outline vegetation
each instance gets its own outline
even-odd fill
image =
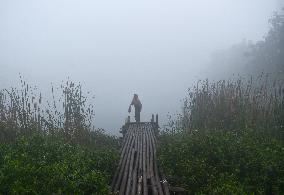
[[[41,93],[37,91],[37,87],[31,86],[20,77],[21,81],[21,89],[13,88],[7,91],[7,89],[0,91],[0,123],[5,126],[6,131],[2,131],[2,141],[12,141],[17,135],[29,135],[36,132],[36,133],[52,135],[60,135],[70,141],[78,143],[83,143],[87,141],[88,133],[93,129],[92,124],[94,113],[93,104],[87,104],[87,97],[83,95],[81,84],[76,84],[68,80],[64,85],[63,82],[59,88],[54,89],[54,86],[51,87],[52,101],[43,102],[43,98]]]
[[[159,164],[164,170],[171,184],[181,186],[192,194],[284,194],[284,94],[283,75],[284,17],[276,13],[270,21],[271,28],[264,40],[257,43],[245,42],[229,51],[227,55],[217,55],[214,64],[229,67],[231,59],[236,72],[248,71],[255,73],[271,71],[278,72],[276,76],[262,75],[256,78],[245,79],[241,78],[225,81],[211,82],[207,80],[199,81],[196,86],[189,90],[184,102],[182,113],[175,119],[170,122],[170,126],[160,135],[158,153]],[[103,130],[95,129],[93,125],[94,111],[93,104],[83,92],[81,84],[68,81],[57,88],[51,87],[52,101],[46,101],[37,88],[30,85],[21,78],[21,89],[15,88],[0,90],[0,194],[109,194],[108,185],[117,163],[119,143],[117,138],[105,134]],[[231,72],[231,67],[226,69]]]
[[[219,129],[234,130],[250,128],[257,130],[263,130],[270,134],[274,134],[276,136],[283,136],[284,130],[284,85],[283,81],[272,80],[267,76],[262,75],[257,78],[251,78],[247,81],[244,79],[231,80],[227,81],[224,80],[213,83],[211,83],[207,80],[199,82],[196,86],[189,90],[188,96],[184,102],[183,113],[179,118],[179,124],[177,124],[179,128],[186,129],[186,131],[191,131],[195,129]]]
[[[284,57],[284,15],[282,14],[275,13],[273,17],[269,20],[269,22],[271,26],[269,31],[266,36],[265,36],[263,41],[260,41],[254,45],[253,45],[251,54],[252,58],[251,64],[256,71],[258,70],[262,71],[271,72],[280,72],[282,76],[281,76],[283,79],[284,67],[283,65]]]
[[[181,186],[193,194],[284,194],[284,144],[283,140],[284,114],[284,92],[283,83],[279,82],[270,82],[268,77],[260,77],[257,79],[251,79],[247,82],[241,79],[211,83],[207,80],[198,83],[197,86],[189,90],[188,96],[184,101],[183,113],[176,119],[172,121],[169,128],[160,136],[159,152],[158,153],[159,162],[169,179],[171,184]]]
[[[94,113],[92,104],[88,103],[88,99],[84,96],[80,85],[69,81],[64,85],[56,89],[52,86],[52,102],[44,102],[41,93],[38,93],[36,87],[32,87],[21,79],[21,89],[13,88],[9,90],[2,90],[0,93],[0,194],[108,194],[108,185],[117,163],[119,143],[117,138],[105,134],[103,130],[96,130],[92,125]],[[54,98],[61,94],[58,99]]]
[[[106,149],[104,150],[90,151],[75,145],[67,144],[62,140],[52,137],[34,136],[27,138],[22,137],[18,139],[14,143],[6,145],[1,145],[0,150],[0,158],[1,162],[0,171],[0,193],[3,194],[62,194],[108,194],[108,182],[115,168],[117,156],[115,151]]]
[[[284,60],[284,14],[275,13],[269,21],[270,29],[263,39],[255,43],[251,41],[244,40],[228,49],[216,52],[213,54],[211,62],[211,66],[218,70],[218,72],[214,73],[218,77],[226,75],[237,74],[241,74],[258,75],[262,72],[273,73],[273,77],[278,78],[283,78],[284,70],[283,62]],[[210,73],[212,74],[212,70]]]
[[[170,184],[183,187],[188,190],[191,194],[283,194],[284,190],[284,168],[283,164],[284,156],[284,145],[278,140],[265,137],[250,131],[237,134],[233,132],[215,131],[209,131],[207,132],[197,132],[191,135],[187,133],[163,134],[160,138],[159,157],[159,161],[169,179]]]

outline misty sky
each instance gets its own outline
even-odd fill
[[[210,54],[216,50],[224,49],[245,39],[255,41],[262,39],[269,28],[268,20],[282,2],[278,0],[167,0],[76,0],[0,0],[0,76],[1,88],[13,86],[19,82],[18,76],[19,72],[30,82],[39,86],[46,94],[51,82],[59,84],[61,80],[66,80],[68,76],[73,80],[82,82],[85,89],[95,95],[95,125],[116,134],[127,116],[127,110],[134,93],[138,93],[143,105],[142,114],[142,120],[149,121],[152,113],[159,113],[162,121],[166,121],[166,113],[177,113],[181,106],[180,100],[185,96],[187,88],[198,80],[209,76],[203,70],[218,71],[208,65],[210,61]]]

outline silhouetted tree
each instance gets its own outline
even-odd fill
[[[232,46],[228,49],[216,52],[212,55],[212,59],[211,64],[216,68],[222,71],[219,71],[217,76],[221,76],[242,73],[240,74],[258,75],[263,72],[266,73],[273,73],[274,77],[280,78],[284,78],[284,15],[277,13],[276,12],[269,21],[271,26],[267,34],[265,35],[263,40],[253,43],[249,41],[244,40],[238,44]]]
[[[284,73],[284,15],[281,15],[277,13],[275,13],[273,17],[269,20],[271,27],[268,33],[265,37],[264,40],[259,42],[254,45],[253,44],[252,59],[253,59],[252,64],[256,70],[268,72],[277,72]]]

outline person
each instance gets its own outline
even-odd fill
[[[139,99],[137,94],[134,94],[134,96],[128,110],[129,114],[131,111],[131,106],[133,105],[135,109],[135,118],[136,122],[140,122],[140,113],[142,109],[142,105]]]

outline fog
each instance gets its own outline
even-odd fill
[[[281,4],[281,0],[222,0],[208,1],[178,0],[174,1],[164,0],[145,0],[141,1],[127,0],[105,0],[101,1],[87,0],[76,1],[72,0],[29,0],[25,1],[17,0],[1,1],[0,2],[0,76],[1,88],[15,86],[19,81],[19,72],[31,83],[37,85],[44,93],[48,93],[51,82],[58,84],[69,77],[74,81],[81,82],[84,89],[95,96],[95,127],[103,128],[110,133],[117,134],[128,114],[127,110],[134,92],[138,94],[143,106],[141,117],[141,121],[149,121],[152,113],[159,113],[161,126],[167,122],[167,113],[173,114],[180,111],[181,104],[180,100],[185,96],[187,89],[199,79],[210,77],[210,72],[220,71],[210,66],[210,56],[214,51],[226,48],[245,39],[255,42],[262,39],[269,28],[268,20]]]

